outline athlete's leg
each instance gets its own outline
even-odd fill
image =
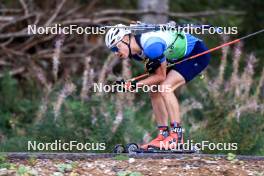
[[[171,122],[171,128],[170,135],[164,140],[162,142],[166,147],[163,148],[168,149],[167,144],[176,144],[176,146],[181,146],[177,144],[179,143],[183,143],[182,129],[180,123],[180,115],[179,104],[175,95],[173,92],[176,89],[180,86],[190,81],[194,78],[202,71],[206,68],[209,63],[210,57],[208,54],[196,58],[196,59],[191,60],[177,64],[176,65],[172,67],[172,69],[167,76],[166,80],[162,83],[162,85],[166,85],[171,87],[173,89],[169,92],[164,92],[163,91],[162,96],[165,102],[166,106]],[[197,42],[191,54],[192,55],[194,55],[202,52],[206,50],[206,48],[203,43],[199,42]],[[171,146],[174,147],[174,145]]]
[[[167,75],[166,79],[165,81],[161,83],[161,85],[166,91],[161,92],[161,95],[167,110],[168,114],[170,118],[171,126],[171,130],[168,137],[161,141],[154,143],[154,145],[151,144],[150,147],[157,147],[165,149],[171,149],[177,146],[173,145],[176,144],[181,141],[182,142],[183,142],[182,133],[180,125],[180,110],[178,101],[174,93],[174,90],[178,88],[180,86],[185,84],[185,80],[183,76],[175,70],[171,70]]]
[[[155,115],[155,119],[157,123],[158,126],[167,126],[168,122],[168,113],[166,108],[165,103],[162,96],[160,92],[150,92],[150,96],[153,109],[154,115]]]
[[[163,99],[165,103],[168,114],[171,121],[171,122],[175,122],[180,123],[180,110],[178,101],[174,93],[174,90],[181,86],[185,84],[185,80],[183,76],[176,71],[175,70],[171,70],[168,74],[166,80],[160,85],[165,86],[170,88],[170,91],[165,91],[161,93]]]
[[[149,146],[154,146],[159,147],[160,143],[160,141],[162,141],[169,135],[168,122],[168,113],[162,96],[160,92],[150,92],[150,96],[154,114],[155,115],[155,119],[157,123],[159,132],[158,136],[148,143],[141,146],[139,147],[143,149],[148,149]]]
[[[185,84],[185,79],[176,71],[175,70],[171,70],[167,75],[166,80],[159,85],[161,86],[163,91],[153,94],[152,92],[152,99],[151,97],[154,112],[158,123],[167,124],[168,118],[169,115],[171,122],[175,122],[175,123],[179,124],[180,121],[179,106],[177,99],[173,92],[173,89],[175,89],[181,85]],[[165,144],[166,146],[168,140],[168,143],[175,138],[179,138],[178,137],[177,135],[170,135],[172,134],[168,132],[167,128],[165,134],[164,131],[166,130],[160,130],[160,133],[158,137],[149,143],[141,147],[145,149],[149,147],[163,148],[164,147],[160,144]],[[169,90],[169,92],[167,88],[171,88]]]

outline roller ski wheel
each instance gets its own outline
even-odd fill
[[[193,150],[195,154],[202,154],[201,150],[201,146],[196,146],[192,147],[192,149]]]
[[[113,152],[114,153],[118,153],[116,154],[121,153],[125,153],[125,148],[122,144],[119,144],[115,145]]]
[[[140,149],[139,148],[137,144],[135,143],[130,143],[126,145],[125,148],[125,153],[134,154],[138,152],[136,151]]]

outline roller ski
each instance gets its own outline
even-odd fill
[[[113,152],[116,153],[141,154],[139,153],[162,153],[166,154],[170,153],[174,154],[193,153],[200,153],[200,149],[197,146],[195,147],[192,146],[186,149],[183,145],[184,144],[183,139],[183,131],[181,127],[176,127],[174,128],[173,128],[169,131],[167,128],[161,129],[157,137],[150,142],[146,144],[139,146],[135,143],[130,143],[125,145],[125,146],[121,144],[116,145]]]

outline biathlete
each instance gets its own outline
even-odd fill
[[[137,82],[128,82],[125,84],[134,86],[151,85],[156,85],[170,87],[172,91],[150,92],[150,96],[158,131],[159,131],[157,137],[148,143],[139,147],[143,149],[147,149],[151,147],[160,148],[161,146],[161,141],[164,144],[170,144],[183,142],[180,114],[180,109],[178,101],[173,91],[189,82],[197,76],[208,66],[210,59],[210,54],[205,54],[194,59],[185,61],[174,65],[167,70],[167,63],[172,63],[208,50],[202,40],[191,35],[180,31],[158,31],[148,32],[136,35],[132,34],[131,30],[126,29],[124,25],[120,24],[106,32],[105,40],[106,46],[120,58],[132,58],[138,61],[145,62],[146,69],[151,74],[146,78]],[[168,120],[170,120],[170,124],[168,126]]]

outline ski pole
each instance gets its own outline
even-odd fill
[[[264,29],[262,29],[260,30],[255,32],[247,35],[238,39],[236,39],[232,41],[228,42],[213,48],[205,51],[203,52],[192,56],[176,62],[168,65],[167,68],[168,68],[181,63],[186,61],[191,60],[203,55],[207,54],[224,47],[227,46],[237,43],[243,40],[251,37],[261,33],[264,32]],[[145,74],[143,74],[139,76],[132,78],[126,81],[134,81],[139,80],[143,78],[148,76],[149,74],[147,73]]]
[[[146,77],[150,74],[148,73],[144,73],[146,74],[143,74],[139,76],[126,80],[126,82],[136,81]]]

